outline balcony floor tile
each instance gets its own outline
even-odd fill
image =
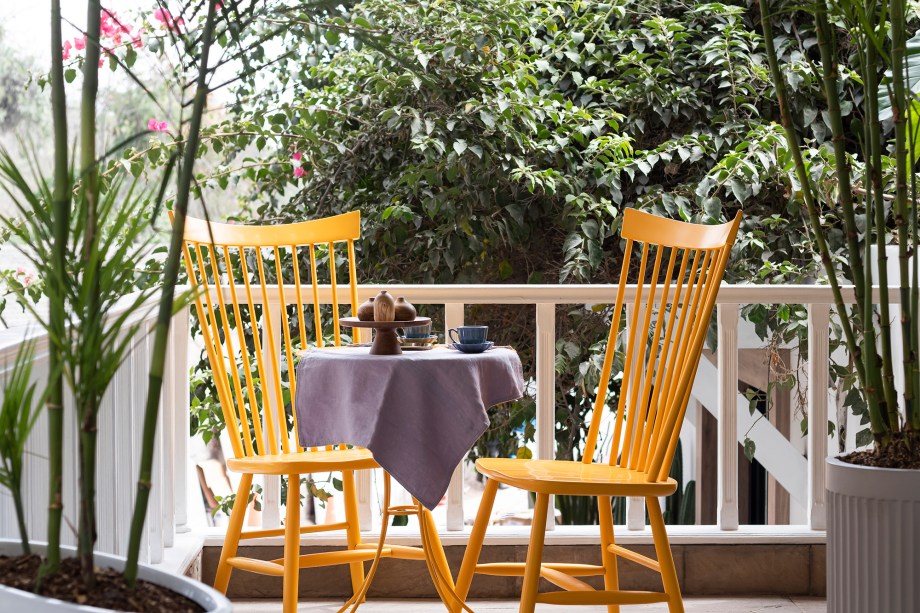
[[[826,613],[826,603],[825,599],[806,598],[763,597],[689,598],[684,600],[686,613]],[[446,610],[439,601],[425,600],[379,600],[368,602],[360,607],[359,613],[433,613]],[[274,613],[280,610],[280,601],[273,600],[241,601],[234,603],[234,613]],[[514,601],[474,601],[468,603],[476,613],[514,613],[518,611],[518,603]],[[298,611],[309,613],[336,613],[341,605],[339,601],[305,601],[300,604]],[[639,607],[623,607],[624,612],[633,611],[637,613],[667,613],[667,607],[664,603]],[[585,613],[606,613],[606,607],[578,607],[577,611]],[[548,613],[562,611],[559,607],[548,605],[537,605],[537,613]]]

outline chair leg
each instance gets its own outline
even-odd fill
[[[230,517],[214,581],[214,588],[221,593],[226,593],[232,568],[226,561],[236,555],[248,504],[248,500],[253,474],[242,474],[236,496],[237,504],[234,504]]]
[[[533,515],[531,535],[525,566],[519,613],[534,613],[539,586],[549,498],[549,494],[537,494]]]
[[[457,579],[455,591],[460,600],[466,600],[480,555],[486,531],[488,526],[499,483],[492,479],[487,479],[483,494]],[[455,613],[459,612],[459,606],[451,605],[451,611]]]
[[[342,471],[343,491],[345,506],[345,515],[348,526],[346,532],[348,550],[354,550],[361,543],[360,524],[357,502],[357,495],[355,483],[355,471]],[[357,593],[361,588],[364,582],[364,562],[354,562],[349,565],[353,593]]]
[[[598,501],[601,537],[602,557],[602,562],[605,569],[604,582],[606,591],[615,591],[619,589],[618,579],[617,556],[608,550],[608,546],[614,544],[614,528],[612,518],[612,511],[611,498],[607,496],[599,496]],[[608,613],[620,613],[620,606],[615,605],[608,605]]]
[[[296,613],[298,604],[298,591],[300,544],[300,474],[290,474],[288,478],[288,484],[286,506],[284,542],[283,605],[283,613]]]
[[[647,497],[646,502],[656,553],[661,570],[662,580],[665,592],[668,596],[669,613],[684,613],[684,609],[676,571],[659,502],[657,497]]]

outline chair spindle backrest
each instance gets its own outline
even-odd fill
[[[609,464],[645,472],[650,483],[667,479],[716,298],[741,218],[740,211],[732,222],[720,225],[698,225],[662,218],[633,209],[626,209],[621,235],[626,240],[620,278],[601,376],[583,459],[585,463],[593,462],[616,351],[622,312],[626,311],[624,367],[609,452]],[[636,267],[635,292],[630,300],[627,287],[631,273]],[[633,264],[634,250],[639,253],[638,267]]]
[[[337,267],[347,268],[351,314],[357,311],[357,288],[354,241],[360,238],[360,214],[355,212],[317,220],[276,226],[244,226],[187,218],[184,239],[184,257],[191,287],[197,289],[195,304],[201,332],[235,457],[284,453],[301,451],[296,442],[297,420],[293,405],[296,396],[295,359],[298,351],[309,346],[306,311],[312,308],[313,346],[324,347],[323,323],[332,320],[332,343],[341,345]],[[320,303],[322,285],[331,285],[331,308]],[[286,405],[291,408],[289,424]],[[305,280],[300,271],[309,273]]]

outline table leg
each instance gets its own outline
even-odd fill
[[[443,603],[452,611],[458,606],[468,613],[474,613],[456,593],[455,586],[446,556],[431,513],[419,502],[415,499],[418,509],[421,541],[427,565],[436,590]]]
[[[391,488],[390,475],[384,471],[384,499],[380,534],[375,555],[370,568],[361,586],[337,613],[343,613],[351,607],[351,613],[355,613],[363,602],[375,575],[381,559],[384,548],[390,515],[390,502]]]

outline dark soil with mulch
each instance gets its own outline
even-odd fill
[[[139,580],[134,591],[128,588],[120,572],[103,568],[95,568],[96,586],[88,592],[83,588],[78,560],[71,558],[62,561],[60,571],[45,579],[40,595],[80,604],[118,611],[130,611],[140,613],[200,613],[204,610],[192,601],[168,589],[146,581]],[[33,591],[41,560],[38,555],[12,557],[0,556],[0,584],[26,591]]]
[[[875,448],[869,450],[853,452],[838,458],[842,461],[852,464],[882,468],[909,469],[920,469],[920,434],[914,432],[897,434],[895,440],[879,449],[877,444]]]

